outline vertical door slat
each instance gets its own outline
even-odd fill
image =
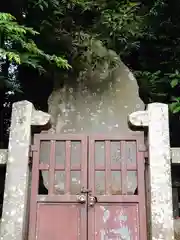
[[[66,179],[65,183],[66,181],[65,191],[66,193],[70,193],[70,189],[71,175],[71,141],[66,141],[66,159],[65,157],[66,161],[66,167],[65,169]]]
[[[105,141],[105,192],[106,194],[110,194],[110,190],[111,178],[111,165],[110,150],[111,152],[110,145],[110,141]]]
[[[121,149],[121,172],[122,170],[121,174],[122,182],[121,180],[122,184],[122,195],[126,195],[127,193],[127,161],[126,146],[126,141],[121,141],[120,143],[121,147],[120,145]]]
[[[49,195],[53,195],[54,193],[54,186],[55,170],[55,142],[53,139],[51,142],[50,154],[49,169],[49,186],[48,193]]]

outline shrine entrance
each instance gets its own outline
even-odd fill
[[[140,149],[143,144],[143,138],[134,137],[100,136],[71,135],[67,134],[61,135],[42,133],[34,136],[34,143],[32,147],[33,155],[32,180],[30,214],[29,236],[28,240],[123,240],[147,240],[146,222],[144,164],[144,152]],[[46,191],[42,191],[39,183],[43,181]]]

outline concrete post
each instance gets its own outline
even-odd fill
[[[170,152],[169,131],[169,126],[168,105],[159,103],[153,103],[148,105],[147,111],[136,112],[131,114],[129,117],[129,121],[136,126],[148,126],[149,150],[149,156],[150,178],[150,195],[151,223],[150,227],[151,227],[151,240],[174,240],[173,214],[172,197],[171,170]]]
[[[13,104],[12,113],[10,134],[8,151],[7,166],[5,187],[2,218],[1,221],[1,230],[0,234],[1,240],[21,240],[25,239],[26,210],[27,199],[28,181],[29,170],[28,166],[29,158],[29,148],[31,140],[30,138],[31,134],[31,125],[44,125],[49,121],[50,117],[48,114],[42,112],[36,111],[33,107],[32,103],[26,101],[22,101]]]

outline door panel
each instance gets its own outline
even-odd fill
[[[124,239],[129,240],[146,240],[146,220],[145,207],[144,184],[144,154],[138,151],[140,141],[132,137],[128,139],[111,136],[110,137],[104,136],[94,136],[89,138],[89,188],[92,189],[91,195],[97,199],[92,205],[89,196],[88,201],[88,240]]]
[[[82,187],[83,188],[87,189],[87,137],[80,135],[65,135],[39,134],[34,137],[33,154],[32,185],[31,194],[29,240],[58,240],[61,238],[65,240],[87,240],[87,194],[81,192]],[[40,182],[44,184],[44,189],[42,192],[42,185],[40,188]]]
[[[82,218],[86,217],[86,210],[85,205],[66,204],[60,203],[62,204],[48,203],[40,203],[39,205],[38,203],[37,214],[37,220],[36,235],[38,240],[51,240],[49,239],[57,240],[61,239],[65,240],[74,239],[80,240],[81,239],[86,239],[86,234],[84,230],[85,227],[86,229],[86,224],[84,220],[82,222]]]
[[[122,203],[121,205],[120,203],[114,204],[108,204],[103,203],[105,204],[96,204],[93,209],[92,207],[89,211],[90,218],[89,227],[89,232],[91,232],[94,234],[89,234],[89,239],[98,240],[107,240],[105,239],[119,240],[123,239],[128,240],[139,240],[139,230],[138,226],[139,220],[138,213],[137,204]]]

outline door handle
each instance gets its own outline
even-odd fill
[[[84,204],[86,201],[86,197],[83,193],[82,195],[78,195],[77,197],[77,201],[82,204]]]
[[[90,194],[88,201],[89,199],[88,203],[89,201],[89,206],[92,207],[97,203],[97,197],[95,196],[91,196]]]

